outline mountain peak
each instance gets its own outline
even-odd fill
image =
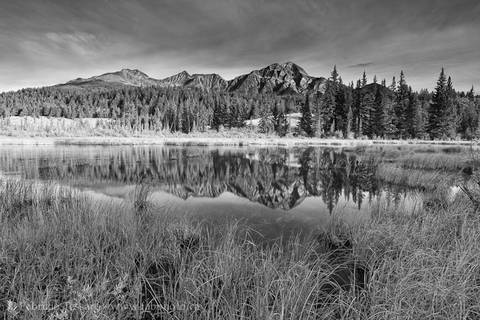
[[[150,79],[150,77],[145,73],[137,69],[129,69],[125,68],[120,71],[116,73],[127,79],[136,79],[141,81],[146,79]]]
[[[299,69],[299,66],[293,62],[289,61],[285,62],[280,65],[284,67],[290,67],[288,68],[294,67],[298,67]]]
[[[148,77],[148,75],[141,71],[137,69],[133,69],[123,68],[124,69],[120,70],[120,73],[125,74],[140,75]]]
[[[131,86],[152,86],[156,84],[156,80],[152,79],[146,74],[137,69],[128,69],[124,68],[119,71],[115,72],[105,73],[98,76],[94,76],[86,79],[80,78],[67,82],[66,85],[73,85],[85,87],[98,86],[120,86],[124,85]]]
[[[322,91],[326,80],[324,78],[320,78],[309,76],[304,69],[290,61],[282,63],[274,63],[259,70],[255,70],[248,74],[237,77],[229,82],[229,90],[234,91],[238,90],[246,92],[255,92],[259,93],[266,92],[271,92],[279,94],[287,94],[302,93],[313,90],[318,91]]]

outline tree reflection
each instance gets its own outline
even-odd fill
[[[191,197],[216,197],[225,192],[230,192],[236,195],[262,204],[271,208],[279,208],[287,210],[297,206],[307,197],[320,197],[326,204],[331,213],[341,197],[355,202],[360,209],[367,193],[371,199],[381,190],[379,181],[376,176],[377,162],[374,158],[363,157],[336,149],[312,148],[288,150],[284,149],[234,149],[230,150],[199,148],[114,148],[86,154],[70,155],[49,153],[28,161],[23,157],[0,157],[0,165],[2,170],[22,172],[23,176],[30,179],[59,180],[75,184],[132,184],[147,183],[155,188],[168,192],[184,199]]]

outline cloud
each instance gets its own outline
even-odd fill
[[[373,64],[373,62],[366,62],[364,63],[360,63],[347,66],[349,68],[365,68],[369,66],[372,66]]]
[[[226,78],[275,62],[295,61],[313,75],[326,76],[336,64],[344,81],[356,80],[360,69],[368,68],[369,72],[388,79],[404,68],[413,87],[433,86],[440,67],[444,65],[460,78],[455,83],[472,83],[480,87],[479,79],[465,69],[477,70],[480,65],[480,39],[477,35],[480,24],[480,5],[477,0],[382,1],[374,0],[201,0],[89,0],[77,1],[51,0],[6,1],[0,12],[0,44],[1,51],[0,71],[8,75],[8,79],[0,76],[0,89],[15,83],[43,84],[43,75],[55,68],[70,78],[59,78],[58,82],[124,67],[138,68],[155,77],[167,77],[172,72],[186,69],[191,72],[218,72]],[[32,68],[41,76],[32,77]]]
[[[49,32],[45,34],[46,41],[45,46],[51,46],[53,50],[59,50],[63,51],[80,56],[85,56],[94,55],[97,51],[101,45],[97,38],[94,34],[82,32],[65,33],[53,32]]]

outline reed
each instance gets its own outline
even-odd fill
[[[475,319],[480,317],[480,234],[480,217],[472,212],[472,204],[461,194],[444,207],[425,208],[415,214],[399,208],[377,213],[370,221],[351,227],[334,222],[323,236],[295,237],[266,245],[255,243],[249,235],[252,231],[237,223],[215,228],[193,223],[167,214],[149,204],[148,187],[140,187],[135,192],[136,204],[120,204],[92,198],[70,188],[5,179],[0,181],[0,315],[13,319],[310,319]]]

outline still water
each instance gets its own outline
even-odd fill
[[[150,185],[152,192],[150,199],[157,209],[194,218],[215,221],[242,220],[267,236],[275,236],[296,229],[311,230],[322,229],[333,219],[342,219],[350,224],[369,217],[380,208],[389,207],[413,210],[421,206],[427,189],[386,182],[378,173],[378,166],[383,163],[375,156],[376,152],[365,152],[335,148],[286,148],[222,147],[187,147],[159,146],[150,147],[116,146],[56,146],[10,147],[0,147],[0,176],[11,176],[30,180],[53,181],[84,191],[93,196],[119,201],[132,201],[137,185]]]

